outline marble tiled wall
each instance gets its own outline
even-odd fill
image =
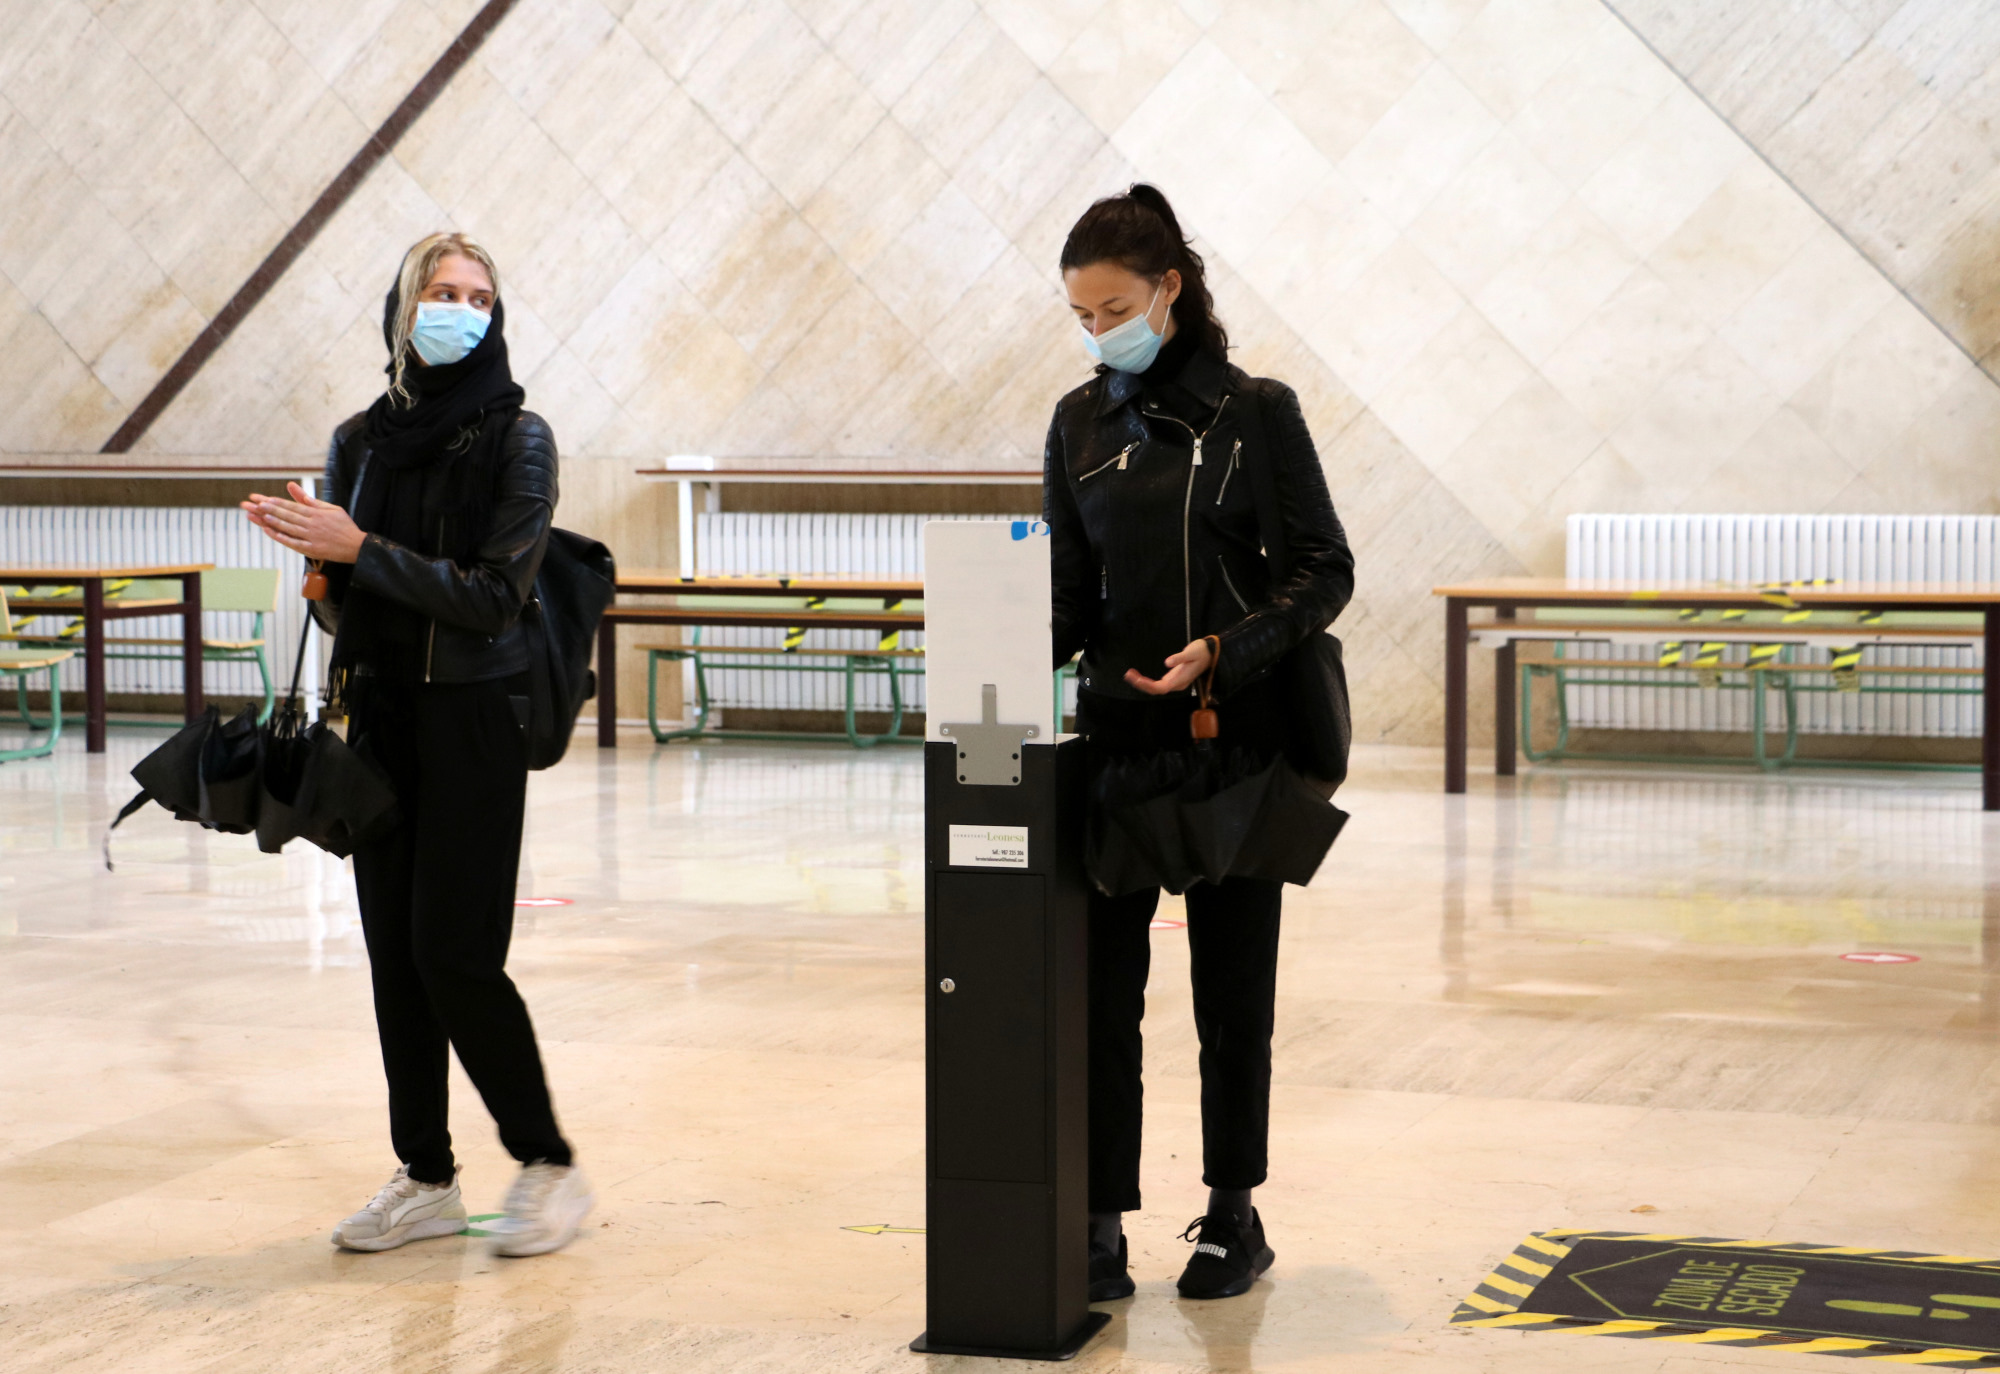
[[[1343,627],[1365,737],[1433,741],[1439,728],[1440,620],[1427,589],[1445,577],[1560,569],[1563,515],[1572,510],[1988,510],[2000,388],[1804,195],[1600,0],[524,0],[485,48],[143,441],[152,455],[307,453],[378,385],[380,298],[402,246],[441,224],[466,228],[490,244],[505,269],[515,367],[563,442],[573,474],[564,522],[628,536],[628,562],[664,557],[663,529],[631,467],[670,453],[973,466],[1034,464],[1053,399],[1086,375],[1053,269],[1063,232],[1086,203],[1139,175],[1163,185],[1203,241],[1242,364],[1299,388],[1360,559],[1360,593]],[[0,449],[94,450],[473,12],[475,0],[0,0]],[[1657,7],[1632,21],[1735,34],[1741,6]],[[1854,181],[1855,214],[1889,216],[1896,184]],[[1923,0],[1927,11],[1983,13],[1985,0]]]
[[[1662,0],[1612,0],[1613,6],[1804,194],[1992,373],[2000,376],[2000,77],[2000,6],[1956,0],[1744,0],[1730,6],[1726,23],[1691,23],[1688,8]]]

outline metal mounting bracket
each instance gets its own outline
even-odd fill
[[[981,692],[982,721],[975,723],[940,723],[938,732],[956,743],[958,782],[971,785],[1019,785],[1021,778],[1021,749],[1024,741],[1039,736],[1039,726],[1031,724],[1002,724],[997,719],[997,690],[995,684],[983,684]]]

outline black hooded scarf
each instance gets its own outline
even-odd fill
[[[353,517],[360,530],[432,557],[449,557],[463,565],[473,559],[489,530],[506,433],[526,394],[512,378],[504,335],[504,306],[496,299],[484,338],[464,359],[445,365],[424,365],[407,345],[403,385],[411,398],[402,401],[387,390],[368,408],[363,435],[371,456],[353,499]],[[383,676],[421,677],[427,622],[414,608],[352,586],[344,599],[334,658],[336,668],[364,667]],[[401,300],[394,287],[385,300],[384,336],[393,353],[385,371],[394,372],[394,324]]]

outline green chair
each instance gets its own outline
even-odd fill
[[[274,707],[274,683],[266,638],[266,617],[275,613],[279,576],[276,568],[213,568],[202,573],[201,591],[204,614],[231,613],[253,617],[247,638],[203,638],[204,662],[252,662],[258,667],[264,697],[260,720],[268,720]],[[181,661],[183,643],[179,637],[106,637],[106,659]],[[183,592],[179,580],[136,580],[117,588],[108,599],[112,602],[154,600],[178,602]],[[80,633],[68,629],[34,635],[15,633],[10,637],[27,649],[80,644]],[[34,598],[18,598],[15,609],[25,619],[35,614]],[[180,721],[167,723],[179,729]]]
[[[47,736],[39,742],[20,749],[0,749],[0,762],[47,756],[55,749],[62,730],[61,690],[59,680],[60,665],[74,656],[70,650],[51,647],[0,648],[0,675],[12,676],[17,690],[17,707],[22,720],[32,733],[47,729]],[[38,722],[27,708],[28,679],[37,672],[46,672],[51,714],[48,722]],[[0,625],[11,629],[12,619],[8,612],[4,588],[0,588]]]

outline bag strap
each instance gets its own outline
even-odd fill
[[[1291,573],[1289,547],[1285,531],[1266,417],[1263,392],[1256,379],[1252,379],[1239,394],[1244,400],[1246,434],[1252,439],[1253,458],[1247,466],[1258,519],[1259,531],[1269,565],[1273,586],[1280,583]]]
[[[1214,635],[1203,636],[1203,642],[1208,646],[1210,653],[1210,663],[1198,683],[1200,707],[1205,710],[1213,708],[1213,685],[1219,666],[1221,646],[1219,637]]]

